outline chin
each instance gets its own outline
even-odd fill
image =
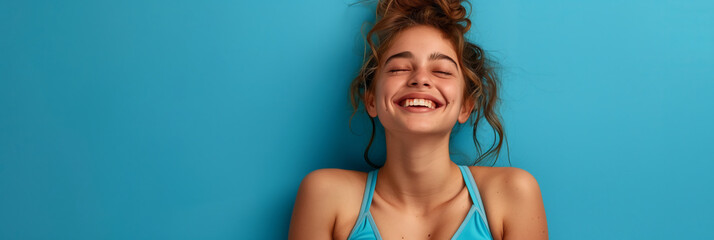
[[[441,128],[434,125],[426,124],[413,124],[415,125],[410,125],[404,126],[403,132],[408,134],[423,135],[438,135],[449,134],[451,130],[451,128]]]

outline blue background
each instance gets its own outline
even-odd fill
[[[347,86],[359,68],[363,48],[360,31],[363,21],[373,20],[372,5],[348,5],[351,1],[80,1],[0,1],[0,239],[285,239],[298,183],[311,170],[328,167],[369,170],[361,158],[369,129],[361,112],[350,131]],[[703,0],[679,1],[475,1],[472,18],[476,24],[469,36],[500,61],[504,84],[502,111],[511,155],[503,154],[499,166],[510,163],[533,174],[541,185],[551,239],[714,239],[714,173],[714,112],[714,2]],[[454,137],[455,159],[475,156],[466,127]],[[382,148],[372,152],[377,159]]]

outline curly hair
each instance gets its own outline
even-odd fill
[[[390,47],[396,35],[402,31],[413,26],[426,25],[439,29],[455,48],[465,81],[464,100],[474,102],[474,108],[469,116],[473,126],[472,136],[478,155],[473,164],[475,165],[490,157],[494,157],[493,165],[501,149],[504,138],[504,131],[497,108],[499,100],[498,93],[500,82],[494,67],[495,63],[486,56],[482,48],[466,39],[465,35],[472,26],[466,9],[462,4],[463,0],[380,0],[377,4],[376,13],[377,21],[366,35],[365,57],[361,69],[350,85],[350,98],[353,109],[353,116],[358,110],[360,102],[364,102],[365,92],[374,90],[375,74],[379,68],[380,58]],[[479,122],[483,117],[493,129],[494,139],[493,143],[484,153],[476,136]],[[365,161],[374,168],[381,167],[369,160],[368,153],[374,139],[375,130],[374,119],[370,117],[372,125],[372,134],[364,153]]]

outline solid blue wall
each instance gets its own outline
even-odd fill
[[[328,167],[368,170],[361,157],[368,131],[364,115],[358,114],[350,131],[347,86],[359,68],[362,54],[361,23],[374,18],[371,6],[347,4],[355,1],[241,1],[0,1],[0,239],[285,239],[298,182],[311,170]],[[500,61],[504,84],[502,110],[512,166],[529,170],[540,182],[552,239],[713,239],[714,125],[714,2],[702,0],[684,1],[638,1],[475,1],[472,15],[475,25],[470,36]],[[475,157],[466,127],[453,139],[455,151]],[[505,152],[500,165],[508,164]]]

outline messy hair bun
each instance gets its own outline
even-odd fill
[[[425,25],[434,27],[442,31],[445,37],[449,39],[455,48],[466,85],[464,95],[464,100],[474,102],[474,108],[469,119],[473,122],[473,130],[472,135],[478,154],[473,165],[475,165],[490,157],[494,158],[494,164],[500,151],[504,138],[504,130],[497,110],[499,81],[498,77],[493,67],[493,62],[485,56],[484,51],[477,45],[466,40],[465,35],[471,27],[471,22],[468,17],[468,13],[462,2],[470,3],[462,0],[381,0],[377,4],[376,12],[377,20],[366,35],[367,49],[364,61],[359,73],[352,82],[350,88],[350,98],[354,110],[353,115],[357,112],[360,102],[364,101],[365,91],[374,91],[375,74],[379,68],[380,58],[390,46],[395,36],[402,31],[413,26]],[[484,153],[476,136],[478,124],[483,117],[493,129],[495,138],[493,143]],[[366,149],[364,155],[366,161],[371,167],[380,168],[368,158],[368,152],[374,138],[374,120],[370,117],[372,124],[372,136]]]
[[[379,23],[387,25],[401,21],[410,21],[417,24],[428,24],[438,28],[462,27],[458,31],[463,35],[469,30],[471,22],[467,17],[467,11],[460,1],[431,1],[423,0],[401,1],[396,0],[392,1],[379,1],[376,12]]]

